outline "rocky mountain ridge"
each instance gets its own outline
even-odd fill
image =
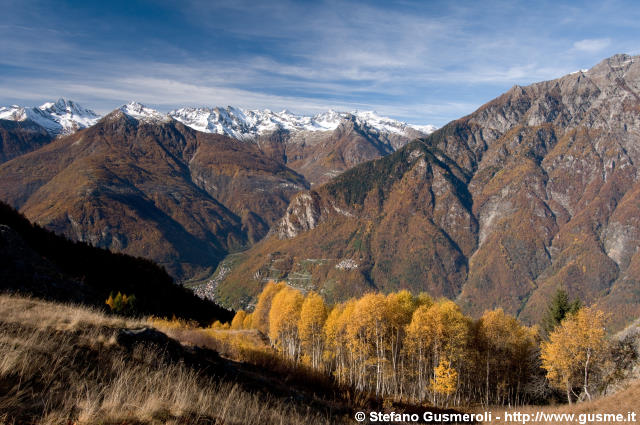
[[[311,116],[299,115],[286,110],[279,112],[274,112],[268,109],[262,110],[249,110],[228,106],[224,108],[219,107],[207,108],[195,108],[191,107],[172,110],[168,114],[182,123],[200,131],[227,135],[240,140],[254,139],[259,136],[279,131],[296,132],[334,131],[344,120],[357,121],[360,126],[366,126],[379,133],[397,134],[411,137],[416,131],[426,135],[434,131],[437,127],[430,125],[412,125],[379,115],[373,111],[366,111],[340,112],[332,110]]]

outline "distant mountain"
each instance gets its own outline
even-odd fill
[[[222,265],[211,289],[219,301],[238,306],[249,302],[268,278],[285,279],[293,286],[318,289],[329,299],[338,300],[373,289],[387,291],[404,288],[457,299],[467,311],[479,316],[485,309],[499,306],[529,322],[536,322],[555,289],[562,287],[588,304],[595,302],[612,313],[615,327],[640,315],[640,163],[640,58],[617,54],[591,69],[525,87],[517,86],[472,113],[381,159],[360,164],[321,186],[297,195],[270,236],[242,254],[229,257]]]
[[[165,115],[136,103],[129,103],[107,115],[90,127],[56,139],[42,148],[0,165],[0,199],[7,201],[35,222],[70,238],[115,251],[152,259],[167,268],[173,276],[183,279],[208,273],[227,252],[242,248],[264,236],[272,224],[280,218],[293,194],[308,187],[304,177],[262,153],[256,144],[243,142],[221,135],[198,132]]]
[[[298,132],[320,132],[336,130],[343,121],[355,120],[362,126],[368,126],[373,132],[403,135],[410,138],[416,131],[425,134],[433,132],[437,127],[429,125],[420,126],[407,124],[390,118],[382,117],[372,111],[339,112],[332,110],[312,116],[297,115],[285,110],[277,113],[267,109],[263,110],[247,110],[229,106],[225,108],[218,107],[208,108],[183,108],[171,111],[169,115],[181,122],[199,131],[228,135],[240,140],[254,140],[263,135],[279,131]]]
[[[41,126],[30,121],[17,121],[0,119],[0,164],[14,158],[37,149],[52,141],[53,137]]]
[[[322,183],[361,162],[378,158],[394,151],[409,141],[427,135],[436,129],[431,125],[412,125],[381,116],[371,111],[346,113],[331,110],[312,116],[297,115],[288,111],[274,112],[267,110],[247,110],[234,107],[192,108],[183,108],[172,111],[166,115],[131,102],[126,112],[133,117],[148,119],[147,113],[157,114],[157,118],[161,120],[171,117],[189,127],[202,132],[224,135],[240,140],[257,144],[264,153],[281,162],[305,176],[312,185]],[[92,111],[66,99],[32,108],[18,106],[0,107],[0,163],[35,149],[56,137],[71,134],[76,131],[94,125],[101,117]],[[37,134],[45,131],[49,137],[45,140]]]
[[[72,101],[61,98],[56,103],[50,102],[37,107],[23,107],[15,105],[7,107],[0,107],[0,163],[4,162],[37,149],[52,141],[56,137],[71,134],[76,131],[95,124],[100,117],[92,111],[84,108]]]
[[[23,107],[15,105],[7,107],[0,107],[0,120],[5,120],[17,122],[23,122],[27,121],[37,124],[46,130],[48,134],[54,137],[70,134],[78,130],[94,125],[101,118],[96,113],[79,105],[73,101],[61,98],[56,102],[49,102],[37,107]]]
[[[435,130],[434,126],[415,126],[380,116],[371,111],[350,113],[331,111],[313,116],[296,115],[287,111],[275,112],[268,110],[244,110],[232,107],[217,108],[183,108],[169,112],[173,118],[199,131],[228,135],[237,139],[257,143],[263,151],[275,159],[283,162],[306,177],[312,185],[323,183],[344,171],[364,161],[379,158],[394,151],[411,140],[428,134]]]

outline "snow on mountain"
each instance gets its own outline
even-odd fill
[[[171,120],[171,117],[165,114],[163,114],[153,109],[147,107],[139,103],[134,101],[130,101],[130,102],[120,107],[119,110],[131,117],[139,121],[150,122],[166,122]]]
[[[80,129],[93,126],[101,117],[91,110],[84,108],[73,101],[61,98],[56,102],[48,102],[38,107],[22,107],[17,105],[13,105],[9,107],[0,107],[0,119],[19,121],[31,120],[44,128],[50,134],[54,136],[70,134]]]
[[[170,116],[188,126],[199,131],[212,133],[225,134],[238,139],[252,139],[260,135],[270,133],[277,130],[286,130],[291,132],[306,131],[334,131],[344,120],[353,120],[378,132],[411,136],[411,130],[426,134],[433,132],[436,127],[432,126],[417,126],[404,123],[390,118],[382,117],[372,111],[339,112],[332,110],[312,116],[297,115],[285,110],[277,113],[267,109],[262,110],[245,110],[229,106],[225,108],[182,108],[168,112]]]
[[[373,132],[415,137],[415,131],[426,135],[434,131],[437,127],[429,125],[420,126],[404,123],[387,117],[383,117],[372,111],[339,112],[332,110],[312,116],[297,115],[288,111],[274,112],[268,109],[260,110],[247,110],[229,106],[225,108],[216,107],[210,108],[196,108],[190,107],[178,109],[165,114],[133,101],[117,109],[135,119],[148,122],[165,122],[173,118],[198,131],[228,135],[241,140],[251,140],[258,136],[280,130],[293,132],[306,131],[334,131],[344,120],[352,120]],[[37,107],[23,107],[15,105],[0,108],[0,119],[19,121],[30,120],[45,128],[52,136],[66,135],[95,124],[102,116],[70,100],[61,98],[55,102],[49,102]]]

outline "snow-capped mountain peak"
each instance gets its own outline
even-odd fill
[[[17,105],[12,105],[8,107],[0,107],[0,119],[15,121],[23,121],[27,119],[26,109]]]
[[[125,114],[139,121],[150,122],[166,122],[171,120],[171,117],[165,114],[163,114],[153,109],[134,101],[130,101],[130,102],[120,107],[119,110]]]
[[[61,97],[57,102],[48,102],[38,107],[23,107],[15,105],[0,108],[0,119],[19,121],[31,120],[44,128],[50,135],[55,136],[70,134],[80,129],[94,125],[101,117],[91,110],[84,108],[75,102]]]
[[[221,107],[187,107],[171,111],[165,114],[137,102],[132,101],[117,109],[128,116],[140,121],[151,122],[167,122],[174,119],[198,131],[221,134],[242,140],[254,140],[259,136],[279,131],[286,131],[291,133],[333,131],[346,121],[352,121],[371,132],[378,134],[397,135],[410,138],[431,133],[437,128],[429,125],[422,126],[412,125],[381,116],[374,111],[363,111],[341,112],[332,109],[315,115],[298,115],[286,109],[276,112],[269,109],[257,110],[241,109],[233,106]],[[95,124],[101,116],[71,100],[61,98],[54,102],[48,102],[36,107],[23,107],[16,105],[0,108],[0,119],[19,121],[30,120],[43,127],[53,136],[66,135]]]
[[[435,130],[435,126],[414,126],[390,118],[382,117],[372,111],[355,111],[350,113],[331,110],[312,116],[297,115],[285,109],[280,112],[274,112],[269,109],[259,110],[246,110],[228,106],[224,108],[218,107],[182,108],[168,112],[170,116],[186,125],[199,131],[212,133],[225,134],[238,139],[254,139],[258,136],[280,130],[285,130],[290,132],[309,131],[333,131],[346,120],[355,120],[358,124],[366,126],[375,132],[411,136],[416,132],[428,134]]]

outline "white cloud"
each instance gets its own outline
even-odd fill
[[[602,38],[598,39],[586,39],[578,41],[573,43],[574,50],[583,52],[592,53],[596,53],[606,48],[611,44],[611,40],[608,38]]]

